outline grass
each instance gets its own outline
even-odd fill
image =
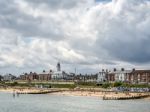
[[[128,88],[132,87],[143,88],[149,87],[150,89],[150,85],[144,84],[129,84],[120,82],[110,83],[97,84],[96,82],[75,82],[77,83],[71,82],[19,82],[15,81],[13,82],[1,82],[0,85],[10,86],[14,87],[12,86],[27,87],[35,87],[35,85],[41,85],[45,87],[54,88],[70,88],[72,89],[76,87],[85,88],[103,88],[118,87],[130,87]]]

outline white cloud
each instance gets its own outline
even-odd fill
[[[70,64],[73,66],[67,65],[62,68],[69,70],[74,70],[74,66],[78,66],[82,72],[88,69],[98,71],[99,66],[110,66],[110,68],[116,66],[129,66],[134,67],[142,66],[146,67],[150,62],[150,31],[149,33],[150,25],[150,1],[146,0],[115,0],[104,2],[96,2],[96,4],[94,0],[68,0],[70,1],[62,0],[47,1],[37,0],[39,1],[18,0],[12,1],[8,0],[0,1],[0,6],[4,6],[6,7],[5,11],[4,9],[0,10],[0,34],[1,32],[0,41],[0,62],[1,72],[5,72],[6,69],[11,72],[14,71],[17,73],[34,70],[35,71],[39,71],[43,69],[55,69],[55,65],[59,60],[63,64]]]

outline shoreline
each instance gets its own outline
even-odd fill
[[[89,96],[93,97],[97,97],[102,98],[105,96],[110,97],[126,97],[139,96],[139,94],[142,96],[142,95],[146,95],[146,93],[141,93],[143,94],[140,93],[130,93],[127,95],[126,93],[118,92],[117,94],[114,92],[98,92],[84,91],[64,91],[60,92],[54,93],[49,93],[55,95],[70,96],[86,96],[91,97]],[[140,98],[143,99],[150,99],[150,96],[149,96],[145,98]]]
[[[129,93],[125,92],[112,92],[108,91],[110,92],[104,91],[106,92],[100,91],[90,91],[86,90],[88,91],[77,90],[61,89],[56,88],[50,89],[28,88],[0,88],[0,92],[14,93],[25,94],[43,94],[54,95],[69,96],[80,96],[95,97],[103,98],[105,97],[109,99],[109,98],[113,100],[115,98],[125,98],[125,99],[129,97],[130,97],[131,100],[133,96],[134,97],[140,97],[137,99],[146,99],[150,100],[150,93],[135,93],[127,92]],[[148,97],[143,97],[143,96],[147,96]]]

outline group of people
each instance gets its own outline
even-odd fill
[[[19,92],[18,92],[14,90],[13,91],[13,98],[17,97],[15,96],[19,97]]]
[[[132,88],[124,87],[117,87],[113,89],[116,91],[124,91],[137,92],[150,92],[150,88],[143,88],[131,87]]]

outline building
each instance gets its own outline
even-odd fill
[[[3,76],[1,74],[0,76],[0,81],[4,80],[3,79]]]
[[[26,73],[22,73],[24,74],[20,75],[20,80],[28,80],[28,74]]]
[[[63,75],[63,80],[68,81],[74,81],[75,77],[75,74],[73,73],[68,73],[64,72]]]
[[[128,80],[130,83],[137,84],[150,84],[150,70],[137,70],[133,69],[132,71],[128,76]]]
[[[47,81],[51,80],[52,70],[51,70],[47,72],[44,70],[43,71],[43,72],[38,74],[39,76],[39,81]]]
[[[10,74],[7,74],[3,76],[3,81],[13,81],[16,77],[14,75]]]
[[[29,74],[27,73],[23,73],[23,75],[20,75],[20,80],[24,80],[33,81],[37,80],[38,81],[47,81],[51,80],[52,70],[51,70],[48,72],[47,73],[44,69],[42,73],[37,73],[33,72],[35,73],[30,72]]]
[[[29,74],[27,73],[23,73],[23,75],[20,75],[20,80],[34,81],[39,80],[39,75],[38,74],[34,72],[30,72]]]
[[[111,82],[115,82],[115,73],[110,72],[106,74],[106,78],[108,82],[113,83]]]
[[[76,75],[74,77],[74,81],[87,82],[96,82],[97,80],[97,75],[99,74],[83,74],[85,75],[81,74]]]
[[[66,73],[63,71],[57,71],[52,73],[52,78],[51,76],[52,80],[64,80]]]
[[[34,72],[35,73],[29,72],[31,73],[27,75],[27,79],[30,81],[35,81],[39,79],[39,78],[38,74]]]
[[[115,67],[113,71],[108,73],[108,81],[113,82],[128,82],[128,77],[131,72],[131,70],[125,70],[123,67],[121,70],[117,70]]]
[[[60,62],[58,62],[56,68],[57,68],[57,72],[60,72],[61,71],[61,67]]]
[[[61,66],[59,62],[58,62],[56,67],[57,71],[54,71],[51,76],[51,79],[54,80],[64,80],[64,78],[65,78],[67,74],[63,71],[61,71]]]
[[[102,71],[97,74],[97,81],[98,83],[102,83],[107,81],[106,74],[107,76],[107,72],[105,70],[104,72],[104,68]]]

